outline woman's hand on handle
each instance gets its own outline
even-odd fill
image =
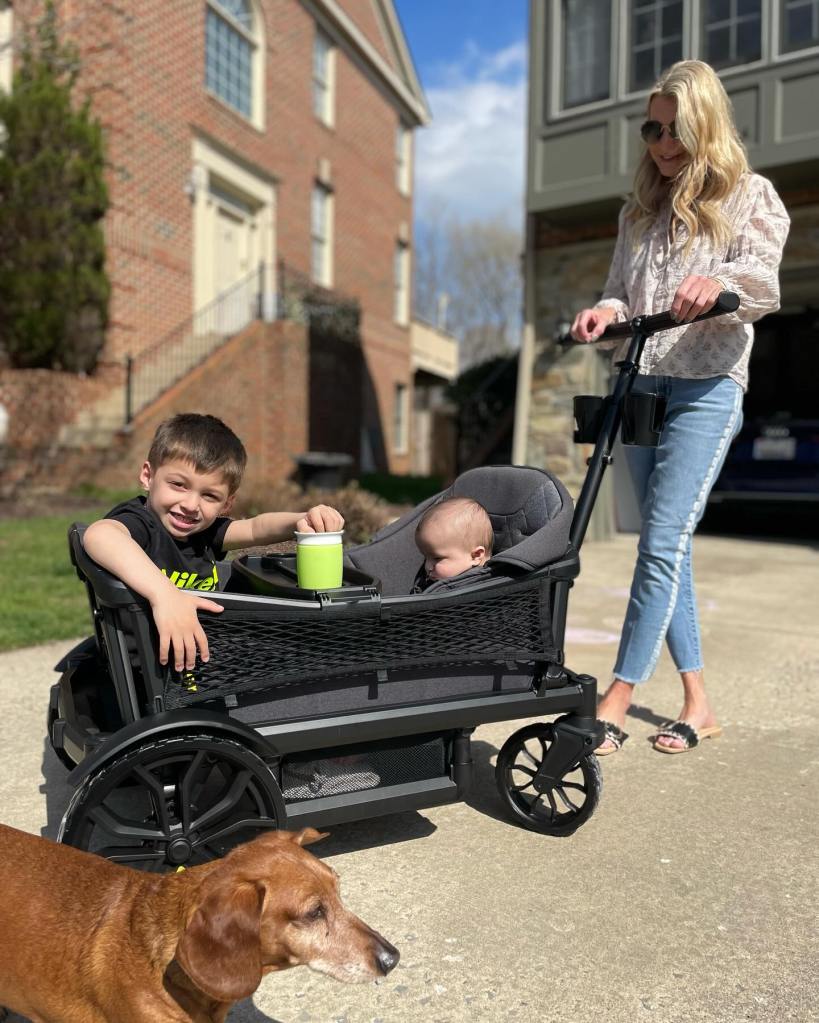
[[[688,323],[712,308],[721,292],[725,290],[725,285],[718,279],[689,274],[683,281],[675,293],[670,312],[678,323]]]
[[[570,330],[571,336],[576,340],[582,342],[591,342],[597,340],[603,332],[615,319],[615,310],[609,307],[582,309],[576,316]]]

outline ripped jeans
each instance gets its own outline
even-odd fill
[[[735,381],[725,375],[700,380],[638,375],[634,391],[653,391],[667,397],[666,419],[658,447],[624,447],[642,517],[637,559],[613,677],[629,683],[641,683],[652,677],[664,639],[679,672],[702,670],[703,665],[691,560],[692,535],[704,512],[708,494],[721,469],[730,444],[741,428],[743,391]]]

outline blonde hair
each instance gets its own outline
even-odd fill
[[[638,224],[649,225],[655,218],[662,203],[670,193],[672,210],[671,231],[673,239],[681,226],[688,233],[683,255],[687,255],[700,232],[722,247],[730,240],[730,225],[722,210],[723,203],[750,169],[745,148],[735,124],[731,102],[718,76],[708,64],[694,59],[675,63],[658,80],[648,99],[647,111],[656,95],[676,100],[676,132],[690,159],[671,182],[664,178],[655,164],[647,148],[637,166],[628,218]]]
[[[463,540],[464,546],[484,546],[487,557],[492,554],[494,539],[494,533],[489,515],[480,503],[470,498],[447,498],[435,504],[423,514],[416,529],[416,536],[429,527],[451,531]]]

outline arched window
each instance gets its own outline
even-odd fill
[[[206,0],[205,79],[207,89],[237,111],[256,123],[261,122],[261,66],[262,54],[260,17],[255,14],[252,0]]]

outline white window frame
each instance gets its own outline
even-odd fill
[[[332,190],[317,180],[314,184],[311,194],[310,219],[310,228],[311,248],[310,257],[311,279],[317,284],[328,289],[333,285],[333,239],[334,203]]]
[[[405,241],[399,240],[395,243],[394,258],[394,291],[393,314],[394,322],[401,326],[409,326],[409,298],[410,276],[410,247]]]
[[[312,97],[313,113],[322,123],[331,128],[335,126],[336,86],[336,47],[330,37],[320,26],[316,25],[312,53]],[[322,52],[324,57],[324,68],[320,67],[319,56]]]
[[[205,25],[207,21],[207,14],[209,10],[226,23],[251,46],[250,101],[251,112],[249,116],[231,103],[224,97],[206,84],[205,92],[237,116],[242,118],[261,131],[265,126],[265,64],[264,60],[265,48],[264,19],[257,0],[249,0],[253,27],[249,30],[232,16],[217,0],[205,0]],[[207,83],[207,28],[205,27],[204,49],[205,55],[205,80]]]
[[[624,36],[625,44],[623,51],[627,56],[622,70],[625,81],[626,93],[631,94],[639,94],[649,91],[663,67],[655,68],[655,72],[650,83],[638,86],[632,86],[632,73],[634,50],[632,39],[633,18],[636,6],[648,7],[653,4],[664,3],[664,0],[626,0],[624,13],[625,21],[625,32]],[[681,5],[680,56],[676,59],[681,59],[686,52],[686,42],[690,41],[686,28],[688,5],[685,0],[668,0],[669,3],[678,1]],[[658,45],[662,47],[664,36],[656,36],[653,45],[655,52]],[[658,7],[657,14],[663,9]]]
[[[766,18],[766,0],[759,0],[760,7],[759,16],[759,40],[760,56],[753,61],[738,62],[734,60],[717,68],[718,74],[723,74],[728,71],[755,65],[763,60],[765,54]],[[736,29],[740,22],[750,20],[750,15],[739,15],[737,11],[737,0],[729,0],[730,6],[730,12],[728,18],[718,24],[728,27],[731,38],[731,46],[735,46]],[[706,41],[707,22],[705,8],[698,9],[698,23],[695,37],[698,41],[698,51],[702,60],[708,60]]]
[[[409,450],[409,385],[404,382],[395,382],[394,387],[393,403],[392,442],[393,454],[406,454]]]
[[[779,0],[775,3],[776,15],[774,21],[774,29],[776,41],[776,51],[778,59],[788,60],[801,58],[819,52],[819,42],[810,44],[804,47],[796,49],[784,49],[785,9],[785,0]],[[813,3],[814,18],[819,17],[815,10],[819,4]]]
[[[399,119],[396,129],[396,185],[400,193],[405,196],[410,196],[412,192],[412,170],[413,138],[412,129]]]
[[[12,5],[10,0],[0,0],[0,90],[7,93],[11,91],[13,76],[13,68],[14,17]]]

